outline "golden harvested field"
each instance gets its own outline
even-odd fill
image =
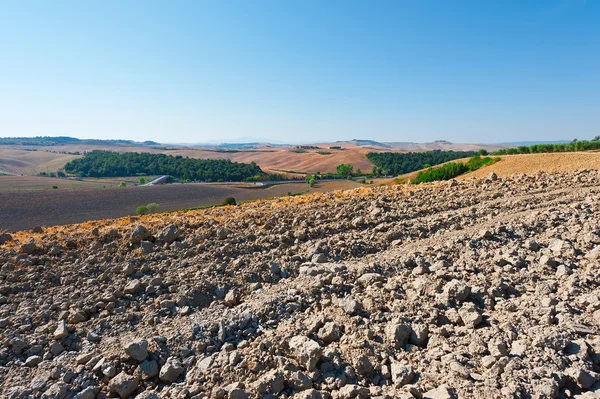
[[[42,172],[53,171],[55,172],[71,160],[80,157],[75,155],[63,154],[38,150],[39,151],[30,151],[19,149],[0,147],[0,171],[4,171],[17,174],[33,175]]]
[[[509,155],[503,156],[501,161],[460,177],[462,179],[474,177],[479,178],[485,177],[493,171],[499,176],[504,177],[516,174],[530,174],[535,173],[541,170],[548,172],[556,172],[569,171],[581,169],[600,169],[600,152],[572,152],[570,153],[554,153]]]

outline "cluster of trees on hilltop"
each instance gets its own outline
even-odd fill
[[[146,175],[169,175],[180,180],[213,182],[222,181],[241,181],[255,179],[259,180],[265,175],[258,165],[253,162],[248,164],[233,162],[229,160],[218,160],[198,159],[161,154],[139,153],[130,152],[124,153],[101,151],[92,151],[81,158],[70,161],[65,166],[65,172],[82,177],[120,177]]]
[[[568,143],[542,144],[536,144],[528,146],[519,146],[515,148],[507,148],[499,150],[493,153],[496,155],[528,154],[535,153],[568,152],[572,152],[592,150],[596,150],[600,149],[600,137],[596,137],[592,141],[580,140],[574,140]]]
[[[381,152],[377,153],[371,152],[365,155],[377,168],[381,172],[379,174],[395,176],[423,169],[432,166],[458,159],[470,157],[477,155],[477,152],[469,151],[450,151],[432,150],[434,151],[401,153],[393,152]],[[485,149],[478,153],[485,155]]]

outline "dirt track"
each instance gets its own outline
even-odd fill
[[[88,220],[120,217],[134,214],[137,206],[154,202],[159,204],[162,211],[220,204],[226,196],[233,196],[239,201],[246,201],[271,198],[285,195],[289,192],[295,193],[305,191],[308,187],[304,182],[278,185],[268,188],[243,188],[234,186],[214,185],[194,185],[196,184],[96,189],[22,190],[0,190],[0,231],[5,230],[12,231],[30,229],[39,225],[59,225],[83,222]],[[338,182],[324,182],[316,186],[312,191],[319,192],[356,187],[359,184],[343,180]]]

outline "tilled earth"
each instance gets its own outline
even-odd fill
[[[195,212],[111,221],[0,236],[0,328],[0,387],[3,397],[88,398],[120,397],[153,398],[456,398],[600,398],[600,171],[584,171],[451,182],[416,189],[397,186],[310,195]]]

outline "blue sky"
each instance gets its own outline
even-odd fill
[[[444,139],[456,142],[500,142],[526,140],[588,139],[600,133],[600,0],[535,1],[356,1],[352,0],[226,1],[9,1],[3,2],[0,20],[0,136],[66,135],[84,138],[121,138],[167,142],[198,142],[252,137],[284,142],[332,141],[356,138],[386,141],[428,141]]]

